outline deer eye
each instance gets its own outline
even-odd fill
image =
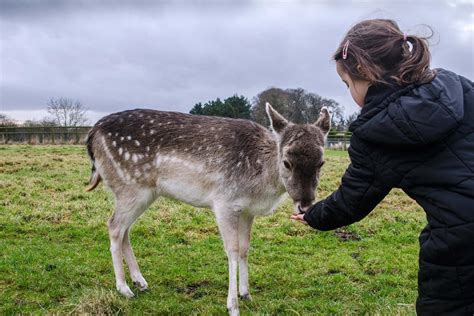
[[[286,160],[284,160],[283,163],[285,167],[286,168],[290,170],[291,170],[291,164]]]

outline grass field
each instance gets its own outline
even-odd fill
[[[0,147],[0,314],[32,313],[37,314],[68,313],[119,314],[226,314],[227,261],[214,219],[211,212],[167,199],[158,200],[136,223],[131,236],[136,256],[151,289],[132,299],[126,299],[116,294],[106,224],[113,207],[111,195],[102,186],[90,193],[83,192],[91,170],[83,146],[38,146],[12,145]],[[335,232],[319,232],[289,220],[293,208],[289,199],[280,206],[276,215],[257,219],[254,226],[249,261],[252,302],[240,302],[241,313],[245,315],[381,314],[385,315],[414,314],[418,252],[417,236],[425,223],[424,212],[399,190],[394,190],[365,220]],[[349,162],[346,152],[328,150],[318,195],[323,198],[337,188],[340,178]]]

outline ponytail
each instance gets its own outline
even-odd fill
[[[431,82],[435,75],[434,71],[430,69],[430,54],[428,44],[428,38],[424,38],[416,36],[406,36],[406,41],[403,42],[404,50],[402,62],[399,64],[397,74],[392,77],[399,85],[405,85],[413,83],[422,84]]]

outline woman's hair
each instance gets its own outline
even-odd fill
[[[427,37],[420,37],[412,35],[407,35],[402,32],[395,21],[383,19],[374,19],[360,22],[350,29],[336,51],[333,57],[341,65],[343,69],[351,78],[367,80],[373,83],[387,83],[395,81],[398,85],[421,84],[430,82],[436,75],[435,71],[430,69],[430,54],[427,42],[433,33],[430,27],[431,35]]]

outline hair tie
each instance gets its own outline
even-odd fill
[[[350,42],[351,41],[347,40],[343,47],[342,52],[342,57],[345,61],[347,59],[348,47]]]

